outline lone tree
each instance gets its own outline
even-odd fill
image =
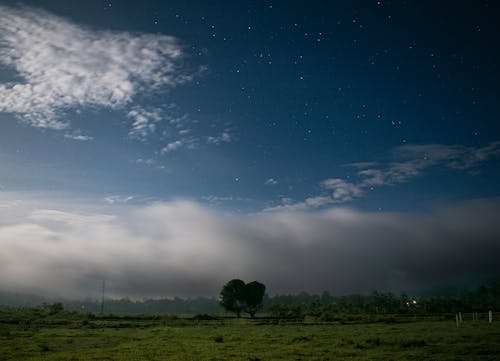
[[[220,304],[225,310],[230,311],[236,313],[238,319],[241,315],[241,311],[244,309],[245,303],[245,284],[242,280],[238,279],[233,279],[225,284],[220,293],[220,297],[221,299]]]
[[[256,311],[262,307],[263,303],[262,303],[266,288],[265,285],[256,281],[254,281],[245,285],[245,289],[246,303],[245,312],[249,313],[252,318],[255,316]]]
[[[265,292],[265,285],[256,281],[245,284],[241,279],[233,279],[225,284],[220,293],[220,304],[226,311],[230,311],[236,313],[237,317],[241,317],[241,311],[248,312],[253,319],[257,310],[261,308],[264,294]]]

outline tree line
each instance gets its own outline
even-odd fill
[[[463,312],[484,312],[490,310],[500,310],[500,282],[493,282],[479,287],[473,291],[437,296],[429,296],[413,297],[404,292],[399,295],[389,292],[381,292],[375,291],[367,295],[355,294],[346,296],[332,297],[327,291],[320,295],[311,295],[304,292],[297,295],[281,295],[270,298],[265,303],[265,308],[273,317],[288,318],[298,318],[306,316],[322,317],[328,319],[340,314],[437,314]]]
[[[277,316],[283,315],[287,316],[310,314],[318,314],[318,309],[327,314],[341,313],[350,314],[360,314],[364,313],[377,314],[407,314],[471,312],[483,312],[490,309],[496,311],[500,310],[500,282],[491,282],[470,291],[454,291],[439,295],[416,296],[405,293],[398,294],[375,291],[369,294],[357,294],[342,296],[333,296],[326,292],[319,294],[312,294],[305,292],[288,295],[278,295],[270,296],[264,293],[260,308],[255,310]],[[137,313],[210,314],[219,314],[225,309],[220,305],[221,298],[214,297],[178,298],[132,300],[127,298],[119,299],[106,299],[104,311],[111,313]],[[100,313],[100,300],[87,299],[83,300],[71,300],[5,292],[0,292],[0,306],[23,307],[35,307],[56,302],[61,302],[65,310],[94,313]],[[246,313],[243,309],[239,312]]]

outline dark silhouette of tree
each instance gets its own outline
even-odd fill
[[[252,318],[254,317],[256,312],[263,306],[263,300],[265,292],[265,285],[256,281],[245,284],[241,279],[233,279],[224,285],[220,293],[220,304],[225,310],[236,313],[237,317],[240,317],[242,311],[249,313]]]
[[[236,313],[237,317],[239,318],[246,305],[245,301],[246,297],[245,283],[239,279],[233,279],[226,283],[223,287],[220,293],[220,303],[223,308],[227,311]]]
[[[252,318],[255,316],[256,311],[263,307],[263,300],[266,288],[265,285],[256,281],[254,281],[245,285],[245,312],[249,313]]]

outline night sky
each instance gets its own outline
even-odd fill
[[[464,286],[499,277],[500,232],[496,226],[500,217],[499,29],[497,4],[489,1],[142,1],[0,1],[0,289],[76,297],[98,294],[100,280],[106,279],[112,295],[137,297],[216,295],[225,281],[234,277],[265,282],[270,293],[328,290],[334,294],[380,290],[417,290],[454,285]]]

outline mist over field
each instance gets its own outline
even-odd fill
[[[0,289],[69,297],[97,296],[100,292],[101,280],[105,280],[109,297],[216,296],[225,282],[230,278],[255,279],[265,282],[269,293],[320,292],[327,289],[331,294],[367,293],[373,290],[417,290],[463,282],[479,281],[499,274],[498,261],[500,232],[496,224],[500,216],[500,201],[479,200],[436,209],[424,214],[416,212],[365,212],[341,206],[314,212],[278,211],[240,215],[213,209],[187,199],[141,206],[103,207],[100,212],[86,210],[75,211],[75,204],[54,204],[54,208],[37,208],[34,203],[2,201],[0,211],[2,218],[0,228],[1,262]]]

